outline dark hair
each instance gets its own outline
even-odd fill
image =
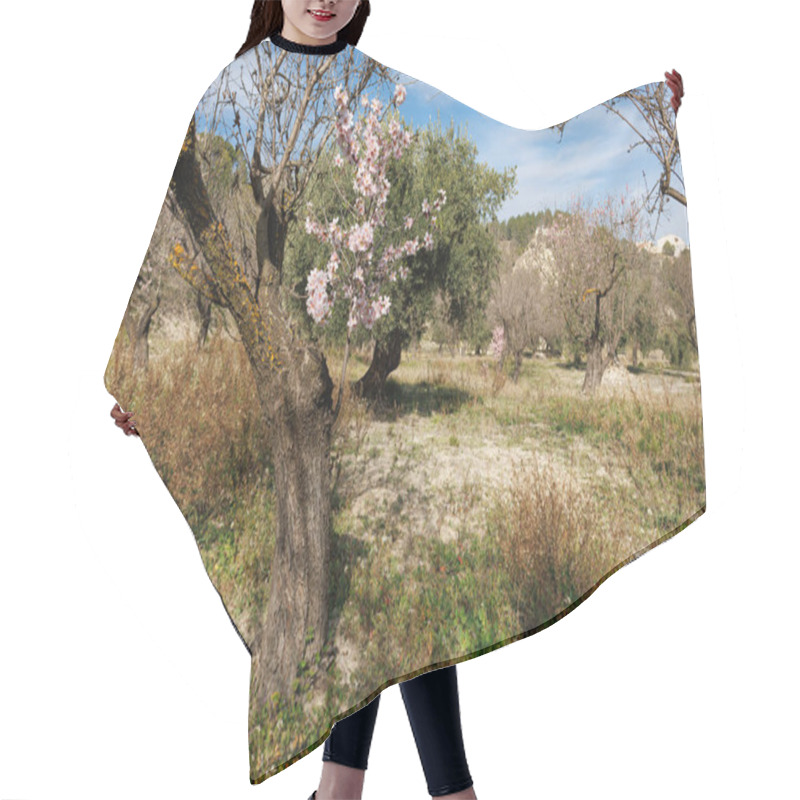
[[[235,59],[256,46],[265,39],[276,33],[280,33],[283,28],[284,19],[283,10],[280,0],[254,0],[251,16],[250,28],[245,41],[236,54]],[[369,0],[361,0],[353,17],[348,24],[338,32],[337,40],[345,39],[350,45],[356,45],[360,39],[366,20],[370,13],[370,5]]]

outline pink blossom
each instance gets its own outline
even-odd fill
[[[495,358],[499,360],[500,359],[505,348],[505,331],[503,325],[498,325],[493,330],[493,336],[492,341],[487,351]]]
[[[348,242],[348,246],[354,253],[367,251],[372,244],[373,240],[373,228],[368,221],[360,225],[355,227],[351,230]]]
[[[328,277],[327,273],[317,268],[313,268],[308,276],[307,287],[307,309],[309,313],[316,322],[320,324],[324,323],[327,319],[331,310],[331,303],[327,293]]]
[[[306,232],[332,247],[326,270],[312,269],[308,276],[307,293],[307,312],[320,324],[329,318],[337,288],[350,302],[348,330],[362,323],[369,331],[379,319],[388,314],[392,300],[384,291],[389,283],[408,276],[408,265],[402,262],[417,253],[421,245],[419,236],[398,244],[386,243],[380,256],[374,258],[376,232],[382,232],[386,224],[386,206],[391,188],[386,172],[389,158],[399,158],[414,139],[412,131],[405,129],[400,118],[392,117],[384,128],[378,117],[384,106],[378,98],[371,100],[365,96],[359,97],[361,108],[369,110],[366,117],[356,121],[350,110],[348,93],[340,86],[333,90],[337,108],[336,136],[341,151],[334,156],[334,165],[343,169],[346,161],[353,165],[352,175],[353,187],[357,195],[352,207],[344,210],[355,220],[343,231],[338,216],[324,227],[308,216],[305,222]],[[399,106],[406,98],[406,89],[397,85],[392,100]],[[440,188],[432,209],[438,211],[446,201],[446,193]],[[431,231],[424,233],[423,246],[432,250],[434,242]],[[422,205],[423,216],[430,218],[431,206],[426,197]],[[414,223],[414,216],[405,216],[402,227],[409,231]],[[355,258],[343,260],[340,251],[345,247]],[[435,228],[435,215],[430,225]]]

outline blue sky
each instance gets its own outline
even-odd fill
[[[619,194],[627,185],[632,194],[645,193],[645,178],[650,187],[660,174],[659,163],[643,144],[629,153],[627,148],[636,141],[636,136],[629,126],[615,114],[599,105],[572,118],[559,142],[559,132],[554,130],[527,130],[507,125],[477,111],[421,80],[407,86],[407,76],[400,76],[408,94],[400,109],[403,118],[416,129],[435,121],[438,109],[443,129],[449,127],[451,116],[478,146],[478,158],[500,172],[507,167],[517,165],[517,194],[507,200],[498,213],[501,220],[530,211],[569,207],[572,195],[582,195],[590,205],[605,198],[608,193]],[[689,244],[686,208],[671,199],[666,205],[654,234],[654,239],[672,232]]]
[[[477,111],[425,82],[393,69],[397,82],[406,87],[407,97],[399,109],[403,120],[415,129],[435,123],[438,111],[443,129],[447,128],[452,118],[478,147],[478,159],[500,172],[511,166],[517,166],[517,193],[506,201],[497,213],[500,220],[524,213],[557,208],[568,209],[573,197],[582,196],[588,205],[604,201],[608,194],[618,195],[627,189],[633,195],[645,194],[645,185],[652,186],[660,174],[660,164],[643,144],[628,153],[628,149],[636,140],[636,134],[622,119],[599,104],[573,117],[566,126],[562,138],[556,130],[527,130],[508,125]],[[655,229],[656,215],[652,215],[650,238],[654,240],[668,234],[675,234],[689,245],[686,208],[669,199]],[[251,66],[245,62],[256,50],[252,50],[223,71],[242,61],[242,70],[236,70],[237,77],[252,88]],[[230,125],[230,108],[226,108],[217,122],[224,128]],[[382,86],[381,97],[385,104],[394,88],[394,84]],[[364,110],[359,103],[354,110],[358,117],[363,116]],[[216,80],[206,95],[213,100]]]

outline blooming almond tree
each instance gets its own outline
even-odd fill
[[[322,142],[335,133],[340,112],[333,93],[339,85],[366,87],[374,77],[378,88],[391,94],[395,86],[382,71],[327,59],[313,69],[289,69],[277,61],[263,64],[249,76],[233,70],[222,73],[217,91],[207,95],[210,106],[192,116],[170,184],[170,197],[204,264],[202,270],[182,252],[175,253],[175,267],[199,291],[231,314],[251,371],[270,457],[268,470],[274,485],[272,511],[274,543],[264,601],[236,617],[251,656],[251,735],[274,728],[283,703],[292,703],[299,664],[319,664],[328,638],[328,590],[332,550],[331,443],[334,414],[333,385],[325,358],[314,342],[299,338],[285,299],[289,289],[284,282],[285,247],[291,223],[322,158]],[[242,153],[254,202],[242,205],[242,225],[248,231],[240,247],[225,220],[225,202],[214,188],[218,169],[204,174],[198,142],[198,125],[206,140],[218,131]],[[348,231],[347,243],[361,260],[372,250],[368,243],[381,218],[369,225],[365,207],[361,228]],[[378,300],[386,291],[366,285],[363,299]],[[388,189],[369,169],[360,180],[377,182],[377,194]],[[372,279],[372,264],[366,259],[361,265],[364,280]],[[369,309],[356,302],[355,315],[369,317]],[[355,113],[363,89],[349,99]],[[377,139],[370,146],[383,148]]]
[[[376,249],[374,239],[380,235],[389,186],[384,174],[386,157],[401,153],[408,142],[398,123],[390,124],[388,137],[369,124],[361,140],[353,131],[353,118],[346,108],[348,100],[355,110],[358,101],[339,89],[342,81],[323,82],[321,69],[311,83],[299,74],[296,82],[302,89],[297,104],[280,99],[280,110],[294,115],[291,124],[272,124],[279,100],[273,92],[275,72],[267,72],[251,86],[236,84],[238,93],[253,92],[247,107],[259,109],[254,131],[240,137],[242,150],[248,152],[249,178],[255,201],[248,222],[255,231],[255,264],[249,264],[248,251],[237,248],[208,188],[197,147],[197,119],[192,117],[169,188],[208,269],[203,275],[181,255],[181,274],[233,315],[251,370],[265,428],[275,488],[274,540],[266,602],[249,624],[247,642],[252,658],[253,731],[259,730],[261,712],[271,702],[290,702],[299,663],[315,663],[328,639],[327,586],[330,572],[332,519],[330,442],[342,392],[334,410],[332,381],[325,358],[314,344],[296,336],[284,301],[283,254],[292,208],[316,169],[321,148],[313,133],[330,112],[330,134],[340,128],[345,160],[355,165],[355,185],[363,188],[356,204],[358,223],[339,231],[337,220],[323,232],[335,251],[323,276],[316,273],[309,280],[310,312],[324,321],[337,291],[350,297],[352,324],[372,324],[388,311],[386,292],[392,280],[406,271],[398,259],[434,242],[430,234],[407,245]],[[431,214],[445,201],[442,195],[433,209],[424,203],[423,215]],[[404,90],[395,88],[395,102],[404,97]],[[373,114],[381,106],[372,100]],[[201,120],[216,119],[210,113]]]
[[[388,293],[391,283],[408,276],[408,268],[403,259],[414,256],[421,247],[432,251],[434,242],[430,229],[426,231],[421,242],[419,235],[398,245],[390,243],[396,232],[386,229],[386,207],[391,186],[386,176],[389,157],[400,158],[412,140],[412,131],[403,128],[398,117],[392,118],[385,129],[378,120],[383,105],[378,98],[361,97],[361,106],[371,108],[367,118],[356,123],[348,106],[349,98],[346,91],[338,85],[334,93],[338,112],[336,128],[340,151],[333,160],[336,167],[343,170],[348,163],[353,171],[353,187],[358,198],[344,212],[351,221],[349,227],[343,228],[337,216],[325,225],[307,216],[305,230],[332,248],[325,268],[314,267],[308,274],[306,310],[319,325],[327,323],[338,294],[347,298],[349,305],[345,354],[334,417],[338,416],[349,355],[352,331],[360,324],[370,331],[377,321],[388,314],[391,302]],[[426,197],[422,202],[421,213],[432,229],[436,227],[436,214],[446,201],[446,192],[441,188],[432,206]],[[406,99],[406,88],[398,84],[393,95],[393,102],[396,108]],[[411,230],[415,222],[414,216],[405,216],[403,230]],[[307,205],[310,211],[314,207],[309,200]],[[377,236],[382,239],[380,247],[376,241]]]
[[[493,328],[493,334],[492,341],[489,347],[488,351],[491,356],[499,361],[500,361],[505,349],[505,331],[504,327],[501,323]]]

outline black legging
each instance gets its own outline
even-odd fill
[[[399,684],[427,783],[429,794],[434,797],[461,791],[473,785],[466,758],[461,729],[456,667],[452,666],[431,671]],[[379,695],[366,706],[335,724],[324,746],[323,761],[330,761],[366,771],[380,698]]]

